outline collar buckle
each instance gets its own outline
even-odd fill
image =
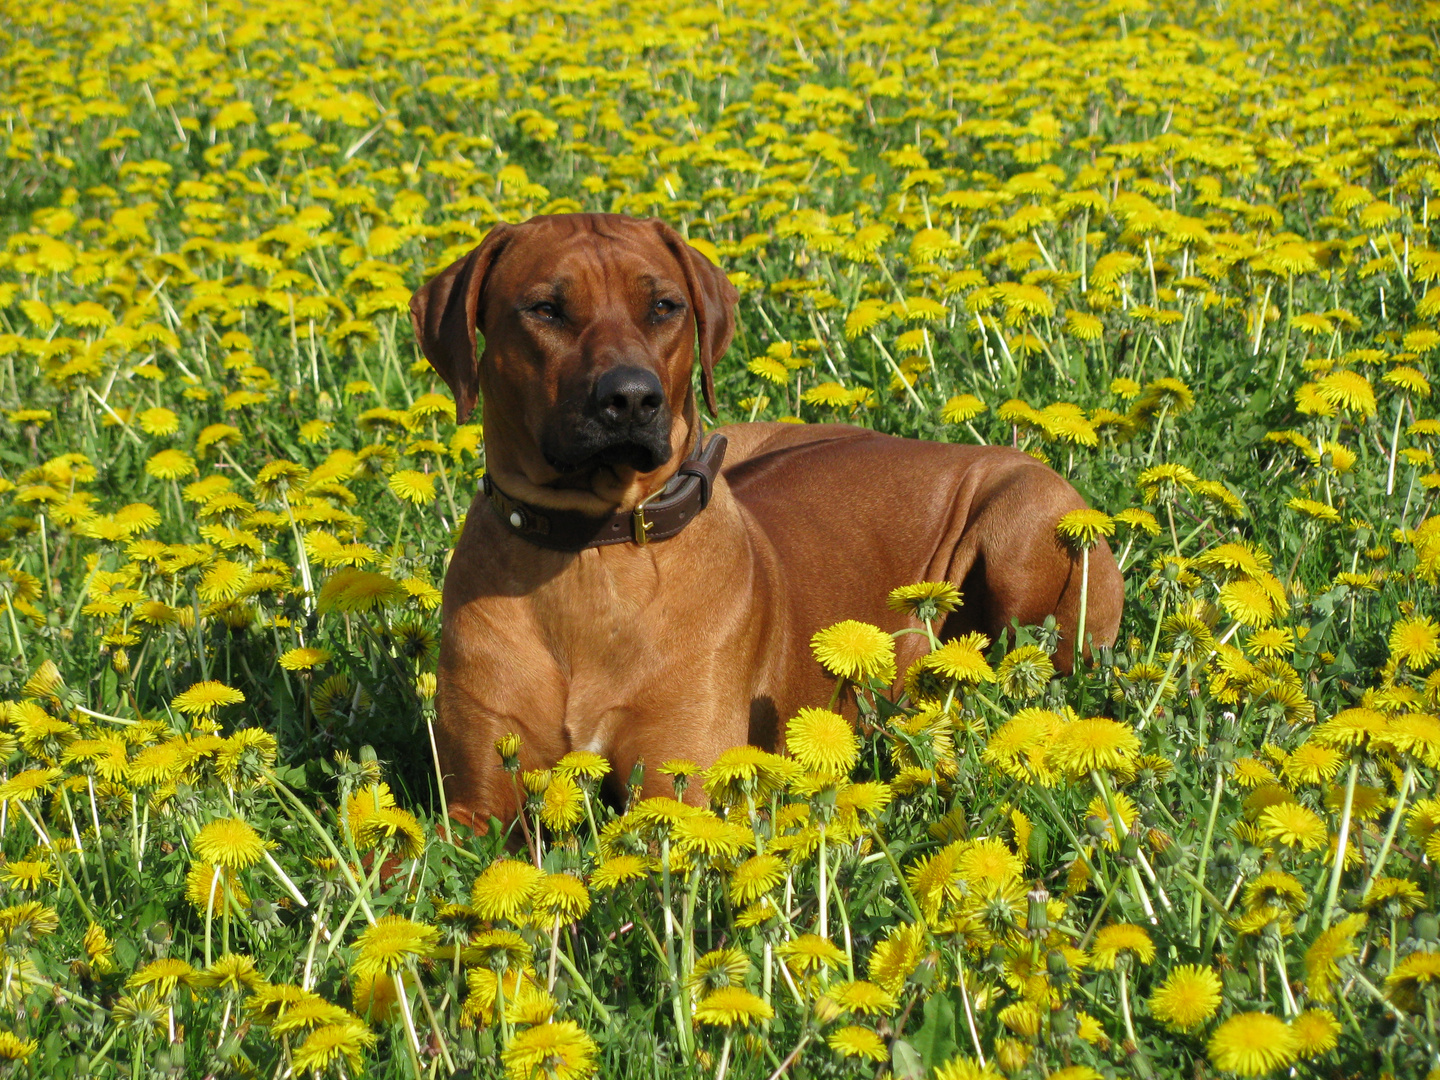
[[[652,493],[637,504],[631,514],[631,529],[633,542],[640,547],[649,543],[648,533],[654,528],[654,522],[647,521],[645,517],[645,509],[647,504],[662,494],[665,489],[661,488]]]

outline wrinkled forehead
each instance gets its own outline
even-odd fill
[[[492,273],[494,295],[504,303],[561,299],[576,302],[626,298],[641,299],[678,290],[683,298],[686,288],[683,270],[678,259],[651,224],[603,215],[576,215],[531,221],[520,226],[500,256]]]

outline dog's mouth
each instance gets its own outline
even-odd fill
[[[669,444],[658,436],[647,438],[632,438],[598,446],[590,445],[571,446],[564,449],[547,448],[545,455],[547,463],[561,475],[562,480],[590,477],[600,469],[618,470],[625,467],[637,473],[647,473],[659,468],[668,460],[671,452]]]

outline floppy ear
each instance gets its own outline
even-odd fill
[[[717,416],[713,374],[715,364],[728,347],[735,333],[734,307],[740,295],[723,271],[697,250],[665,222],[655,219],[655,224],[663,240],[678,259],[684,272],[696,319],[698,338],[698,357],[701,369],[704,401],[712,417]]]
[[[509,225],[496,224],[478,247],[450,266],[413,294],[410,304],[410,313],[416,336],[425,357],[450,388],[455,399],[457,422],[464,422],[475,406],[479,387],[476,332],[482,293],[489,270],[514,230]]]

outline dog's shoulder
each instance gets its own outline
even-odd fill
[[[891,439],[870,430],[852,425],[836,423],[808,424],[776,422],[752,422],[726,425],[717,429],[728,441],[724,470],[728,478],[732,471],[749,462],[759,463],[760,459],[773,458],[796,448],[824,443],[834,443],[857,439]]]

